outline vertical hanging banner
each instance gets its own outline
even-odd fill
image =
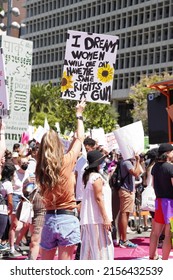
[[[3,50],[4,49],[0,48],[0,116],[1,118],[5,118],[9,116],[9,99],[7,85],[5,70],[5,66],[4,59]]]
[[[5,118],[6,130],[6,145],[8,149],[12,148],[13,144],[19,142],[21,137],[22,133],[28,129],[29,112],[30,96],[31,77],[32,63],[32,55],[33,43],[30,41],[17,38],[9,36],[2,35],[0,38],[0,46],[3,50],[4,55],[5,69],[7,84],[8,91],[9,95],[9,118]],[[1,91],[0,94],[1,97]]]
[[[61,85],[61,97],[64,99],[79,100],[83,98],[90,102],[102,103],[109,104],[111,100],[112,89],[114,74],[115,64],[117,52],[119,37],[115,36],[92,33],[83,32],[68,30],[68,37],[66,45],[66,49],[64,65],[63,74]]]

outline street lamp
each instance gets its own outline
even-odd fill
[[[6,13],[3,9],[0,13],[0,17],[3,18],[7,17],[7,25],[3,24],[5,23],[0,23],[0,29],[3,31],[7,31],[7,35],[11,35],[11,28],[14,28],[20,30],[21,27],[23,27],[23,25],[16,22],[17,21],[12,22],[12,15],[15,15],[13,16],[18,17],[20,15],[20,11],[17,7],[13,7],[13,1],[11,0],[3,0],[3,2],[8,3],[7,5],[7,9]]]

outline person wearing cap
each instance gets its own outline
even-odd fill
[[[171,239],[170,222],[170,218],[173,217],[173,166],[172,162],[173,158],[173,146],[169,143],[164,143],[159,146],[158,151],[158,157],[157,161],[153,167],[151,171],[153,178],[153,185],[156,197],[155,205],[154,226],[152,234],[150,237],[149,256],[151,260],[155,258],[155,253],[158,243],[160,235],[165,227],[165,236],[162,247],[162,260],[168,260],[171,249]]]
[[[107,180],[105,180],[99,171],[103,162],[106,156],[98,150],[94,150],[87,153],[88,166],[85,169],[83,176],[84,187],[83,198],[81,204],[80,214],[81,234],[81,243],[80,260],[114,260],[114,254],[113,243],[111,233],[112,214],[111,199],[111,190]]]

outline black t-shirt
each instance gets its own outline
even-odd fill
[[[156,198],[168,198],[173,199],[173,188],[171,180],[172,177],[173,179],[173,164],[166,162],[158,162],[156,163],[155,163],[151,171],[152,176],[153,174],[154,184],[154,188],[156,196]]]

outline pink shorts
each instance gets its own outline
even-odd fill
[[[169,218],[173,217],[173,199],[163,198],[157,198],[155,204],[155,213],[154,218],[155,222],[162,224],[169,224],[170,222]]]

